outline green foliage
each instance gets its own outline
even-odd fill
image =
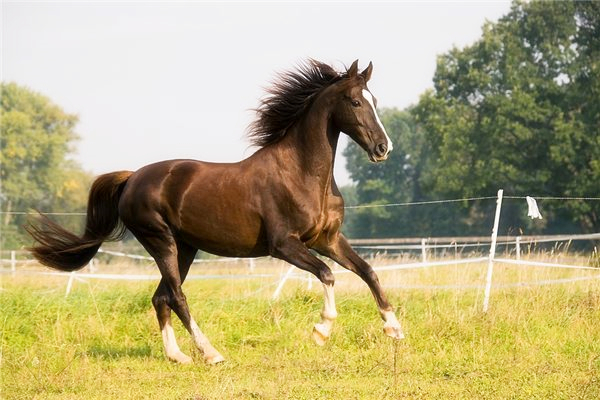
[[[394,149],[385,163],[374,164],[369,162],[362,149],[352,141],[344,151],[347,162],[347,168],[353,180],[359,183],[355,189],[356,203],[362,206],[374,206],[383,204],[402,203],[420,197],[420,187],[419,178],[422,171],[422,153],[425,145],[422,133],[416,126],[412,117],[408,112],[391,109],[387,109],[380,112],[381,119],[394,145]],[[402,234],[406,234],[409,227],[403,225],[406,215],[403,209],[379,207],[368,207],[347,210],[345,229],[347,234],[351,237],[363,237],[392,236]]]
[[[74,130],[78,120],[77,116],[68,114],[45,97],[13,83],[4,83],[0,85],[1,95],[0,175],[1,183],[0,196],[2,216],[0,227],[3,233],[1,247],[17,247],[21,244],[20,227],[25,221],[25,216],[11,214],[16,211],[20,212],[35,209],[57,212],[65,211],[70,212],[85,210],[87,185],[91,178],[67,157],[73,150],[73,143],[78,137]]]
[[[600,2],[523,2],[515,1],[509,14],[494,23],[485,24],[480,40],[462,49],[454,48],[439,57],[433,82],[435,88],[424,93],[416,106],[408,110],[410,115],[383,111],[395,121],[383,120],[386,127],[395,134],[395,150],[400,158],[410,153],[410,166],[396,158],[369,170],[377,173],[364,174],[355,157],[349,157],[349,168],[358,186],[359,199],[372,204],[402,201],[491,196],[501,187],[509,195],[596,197],[600,196],[600,133]],[[503,209],[503,220],[506,226],[531,233],[560,231],[573,224],[583,231],[600,231],[600,202],[544,203],[545,220],[534,225],[518,207]],[[454,229],[464,232],[490,231],[489,221],[476,217],[493,211],[493,203],[471,203],[469,215],[464,207],[456,207],[435,219],[436,228],[424,230],[438,235],[449,234]],[[373,225],[386,225],[380,219],[401,220],[402,211],[366,211],[370,222],[360,221],[352,227],[354,235],[366,236],[375,231]],[[381,232],[381,236],[404,235],[403,230]],[[419,212],[411,212],[410,218],[403,220],[413,225],[415,215],[420,224]],[[394,125],[402,123],[409,127],[406,133]],[[427,233],[415,229],[413,236]]]

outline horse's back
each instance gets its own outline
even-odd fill
[[[119,207],[121,217],[126,226],[137,236],[151,230],[165,230],[194,247],[216,254],[227,256],[258,256],[267,254],[267,247],[254,190],[249,186],[251,177],[247,176],[241,163],[212,163],[193,160],[170,160],[148,165],[133,174],[125,187]]]

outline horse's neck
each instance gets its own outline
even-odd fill
[[[282,141],[282,147],[286,149],[285,154],[286,162],[290,167],[294,167],[301,171],[307,178],[318,181],[320,185],[330,185],[333,178],[333,171],[335,155],[339,136],[339,132],[332,125],[328,118],[326,113],[316,119],[312,113],[308,113],[306,117],[290,128],[290,131]]]

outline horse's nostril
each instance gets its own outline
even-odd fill
[[[382,143],[383,144],[378,144],[376,147],[376,154],[381,157],[387,154],[387,145]]]

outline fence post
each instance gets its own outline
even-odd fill
[[[295,267],[291,266],[286,273],[282,278],[279,283],[275,291],[272,296],[272,300],[276,300],[279,296],[281,291],[282,290],[284,285],[292,273]]]
[[[66,299],[69,295],[72,288],[73,283],[75,276],[75,271],[72,271],[69,275],[69,279],[67,285],[65,293],[65,297]]]
[[[422,259],[422,263],[426,263],[427,261],[427,250],[426,246],[427,240],[426,238],[422,238],[421,241],[421,247]]]
[[[16,272],[16,252],[17,251],[13,250],[10,252],[11,266],[11,275],[14,276],[15,276]]]
[[[516,260],[520,260],[521,256],[521,247],[520,249],[521,236],[517,236],[516,239],[516,250],[515,248],[516,254]]]
[[[493,270],[493,263],[495,256],[496,244],[497,242],[498,228],[501,208],[503,195],[503,190],[499,189],[497,196],[497,203],[491,239],[491,243],[489,255],[485,289],[483,305],[483,312],[487,312],[489,304],[489,299],[491,290]]]
[[[90,273],[95,273],[96,271],[96,267],[95,260],[93,257],[88,264],[88,268]]]

